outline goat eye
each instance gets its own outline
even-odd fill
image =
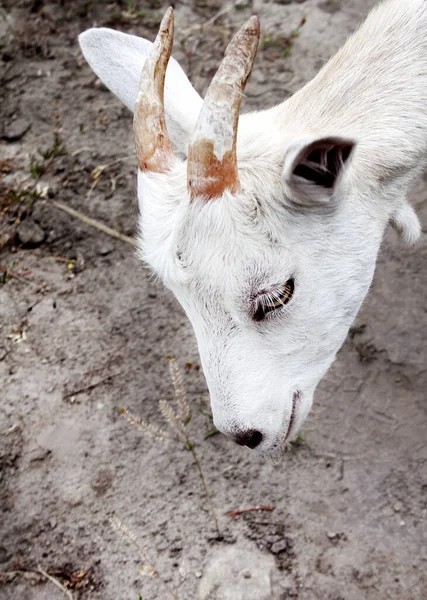
[[[282,289],[281,289],[276,292],[270,292],[263,294],[258,297],[256,310],[253,316],[255,321],[262,321],[268,313],[280,308],[289,302],[292,298],[294,292],[295,284],[294,279],[290,278],[285,284]]]

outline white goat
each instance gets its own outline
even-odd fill
[[[83,53],[97,75],[135,113],[134,126],[138,159],[138,188],[141,256],[176,295],[194,327],[211,398],[215,426],[237,442],[269,455],[280,453],[288,440],[294,437],[310,410],[314,390],[334,359],[371,284],[378,250],[386,227],[390,222],[406,242],[414,243],[420,235],[420,223],[406,199],[407,186],[425,165],[427,145],[427,0],[387,0],[374,9],[359,30],[308,85],[277,107],[239,117],[241,95],[251,70],[259,39],[259,23],[255,16],[234,36],[203,103],[174,58],[169,61],[173,34],[173,11],[168,9],[154,45],[143,39],[106,29],[90,29],[79,36]]]

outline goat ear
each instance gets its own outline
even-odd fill
[[[133,112],[139,88],[140,77],[143,65],[153,46],[148,40],[106,28],[92,28],[79,35],[79,41],[84,57],[99,78],[129,109]],[[186,156],[190,134],[193,130],[202,105],[202,99],[194,89],[177,61],[171,58],[167,70],[165,84],[165,109],[168,132],[175,150]]]
[[[390,218],[390,223],[399,235],[403,242],[407,245],[413,245],[419,240],[422,230],[420,222],[413,208],[405,198],[396,210],[392,214]]]
[[[309,206],[329,203],[335,192],[347,167],[355,146],[354,141],[337,137],[327,137],[314,140],[303,140],[291,146],[286,153],[283,173],[283,177],[287,185],[291,199],[302,206]]]

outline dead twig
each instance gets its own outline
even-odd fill
[[[71,156],[75,157],[76,156],[82,152],[87,151],[92,152],[94,151],[93,148],[86,146],[85,146],[76,150],[71,153]]]
[[[225,516],[231,517],[243,514],[250,512],[266,511],[270,512],[274,510],[274,506],[268,506],[260,505],[262,506],[257,506],[248,508],[240,509],[233,511],[225,513]]]
[[[50,575],[44,570],[39,566],[37,568],[38,571],[41,575],[52,583],[66,594],[69,599],[73,600],[73,596],[70,590],[69,590],[60,583],[57,579]]]
[[[38,292],[43,286],[43,284],[40,284],[27,279],[20,274],[16,273],[12,271],[7,271],[8,275],[9,276],[14,279],[29,286],[35,288]]]
[[[73,259],[69,259],[65,257],[61,257],[57,256],[59,257],[53,257],[54,261],[57,262],[71,264],[75,264],[77,260]]]
[[[105,383],[109,382],[109,380],[121,375],[123,373],[116,373],[114,374],[110,374],[106,377],[97,382],[88,385],[68,393],[64,394],[63,399],[64,400],[71,398],[80,394],[88,392]]]
[[[102,173],[111,167],[130,158],[134,158],[134,155],[128,155],[115,160],[111,162],[106,164],[102,164],[96,167],[92,170],[91,175],[94,180],[87,194],[87,199],[90,198],[95,188],[100,180]],[[114,187],[113,193],[115,189]]]
[[[53,200],[51,200],[52,205],[61,210],[87,224],[97,229],[110,236],[120,240],[129,244],[135,247],[136,244],[133,238],[125,235],[92,218],[87,216],[80,212],[60,202]]]
[[[201,24],[196,24],[189,27],[181,32],[182,35],[185,36],[195,31],[203,30],[214,24],[216,20],[228,12],[232,10],[234,6],[233,4],[229,4],[222,8],[209,19],[205,22]]]
[[[17,568],[9,571],[0,571],[0,583],[9,583],[14,580],[18,576],[19,576],[31,581],[39,583],[42,581],[42,577],[39,572],[34,570],[28,569],[21,569]]]

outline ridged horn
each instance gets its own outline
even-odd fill
[[[164,90],[166,70],[172,49],[174,29],[174,15],[173,10],[170,6],[163,17],[151,54],[147,58],[141,73],[140,86],[135,105],[133,125],[137,156],[138,166],[141,171],[164,172],[168,170],[174,156],[166,126],[164,104]]]
[[[209,87],[189,146],[187,172],[187,181],[190,199],[200,196],[208,200],[221,196],[226,189],[233,193],[237,192],[240,186],[239,182],[236,151],[236,145],[239,114],[244,89],[252,69],[259,42],[260,28],[258,17],[252,16],[235,35],[227,47],[224,58]]]

